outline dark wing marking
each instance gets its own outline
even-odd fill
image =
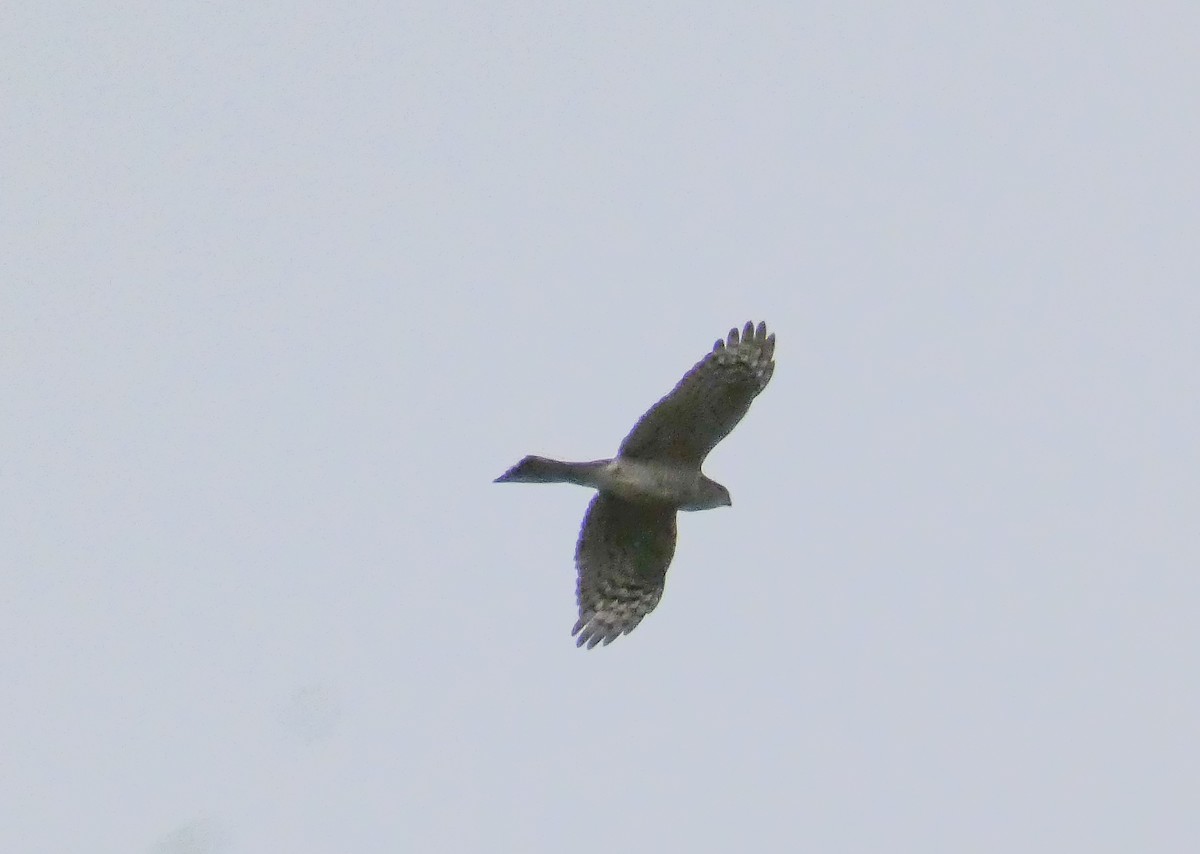
[[[676,510],[670,506],[632,503],[599,492],[589,506],[582,525],[575,556],[578,575],[577,593],[579,617],[572,631],[578,647],[586,644],[589,649],[602,642],[606,644],[633,630],[658,603],[663,592],[666,572],[674,553],[676,538]]]
[[[619,455],[630,458],[679,461],[699,466],[708,454],[742,419],[753,400],[769,382],[774,370],[775,334],[767,335],[765,323],[759,323],[756,329],[749,321],[740,334],[736,328],[731,330],[726,340],[718,340],[711,351],[688,372],[675,387],[642,417],[620,446]]]

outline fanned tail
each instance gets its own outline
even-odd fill
[[[571,483],[586,486],[595,486],[594,474],[611,461],[601,460],[586,462],[569,462],[531,455],[524,458],[494,481],[498,483],[510,482],[521,483]]]

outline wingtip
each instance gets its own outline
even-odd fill
[[[590,617],[580,617],[574,626],[571,633],[574,638],[576,647],[590,650],[599,645],[607,646],[626,631],[617,630],[612,626],[607,626],[595,620],[595,614]]]
[[[731,327],[726,337],[720,342],[724,345],[731,346],[741,341],[760,340],[767,338],[767,325],[765,321],[756,322],[749,320],[740,327]]]

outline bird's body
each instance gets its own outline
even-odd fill
[[[575,463],[528,455],[500,478],[498,482],[550,483],[566,482],[589,487],[633,503],[659,503],[683,510],[701,510],[726,505],[708,484],[716,485],[696,469],[658,461],[618,457],[611,459]]]
[[[747,323],[741,333],[735,328],[683,377],[676,387],[645,414],[622,443],[615,458],[585,462],[567,462],[529,455],[498,478],[496,482],[571,483],[598,490],[585,516],[576,549],[579,619],[573,631],[580,646],[607,643],[635,628],[660,599],[675,545],[675,511],[696,511],[731,505],[728,489],[705,476],[700,468],[706,456],[737,424],[773,375],[775,335],[767,335],[765,324]]]

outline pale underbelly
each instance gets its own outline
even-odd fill
[[[678,506],[689,503],[694,497],[698,481],[698,474],[666,466],[618,459],[609,464],[605,471],[603,490],[629,501],[665,503]]]

